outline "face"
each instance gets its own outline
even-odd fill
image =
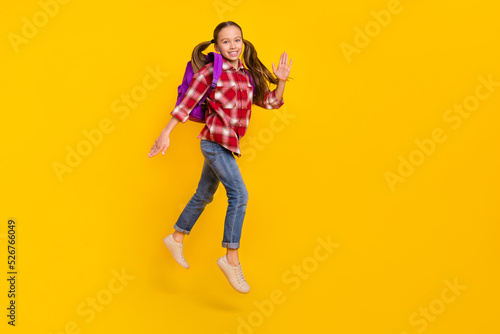
[[[241,32],[237,27],[233,26],[229,26],[220,30],[217,42],[214,46],[215,50],[221,54],[225,58],[229,60],[234,66],[238,64],[238,60],[241,54],[243,46],[243,41],[241,36]]]

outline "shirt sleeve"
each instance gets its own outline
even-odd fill
[[[179,119],[183,124],[189,119],[189,114],[195,107],[207,91],[210,86],[207,82],[208,69],[205,67],[194,74],[191,81],[190,85],[181,101],[174,109],[170,114],[171,115]]]
[[[271,92],[268,88],[266,91],[265,98],[264,96],[263,102],[259,101],[255,101],[254,104],[262,108],[267,109],[278,109],[284,104],[284,100],[283,98],[279,101],[277,100],[276,95],[276,88],[272,91]]]

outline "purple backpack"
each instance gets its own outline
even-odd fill
[[[206,93],[189,114],[189,120],[200,123],[205,123],[205,115],[206,107],[203,103],[217,84],[217,82],[222,72],[222,68],[223,60],[222,56],[218,53],[210,52],[206,57],[208,61],[214,63],[213,75],[213,79],[211,85],[208,89]],[[177,99],[176,106],[179,105],[187,91],[191,83],[194,73],[193,69],[191,65],[191,60],[187,64],[183,79],[182,84],[178,86],[178,95]],[[252,77],[248,73],[245,68],[245,71],[250,78],[253,87],[254,86]]]

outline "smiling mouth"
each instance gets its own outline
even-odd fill
[[[238,51],[234,51],[236,52],[229,52],[229,54],[234,56],[238,54]]]

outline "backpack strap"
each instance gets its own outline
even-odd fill
[[[207,60],[214,63],[213,70],[213,78],[210,86],[207,91],[203,97],[198,103],[198,105],[204,104],[203,103],[210,94],[213,89],[217,86],[218,79],[219,79],[222,73],[222,68],[223,60],[221,55],[217,53],[213,52],[210,52],[206,57]]]
[[[222,67],[223,61],[222,57],[219,53],[211,52],[205,57],[210,61],[208,62],[212,62],[214,63],[213,72],[213,79],[211,85],[212,90],[216,87],[217,83],[217,82],[222,73]]]

